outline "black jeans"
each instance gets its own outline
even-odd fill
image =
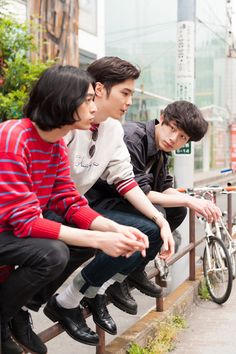
[[[0,265],[13,265],[17,266],[6,281],[0,285],[0,313],[2,321],[9,321],[22,306],[27,305],[34,295],[33,303],[35,303],[36,310],[49,299],[52,294],[60,287],[70,274],[94,254],[95,250],[87,248],[70,247],[58,240],[34,238],[18,238],[10,232],[4,232],[0,234]]]

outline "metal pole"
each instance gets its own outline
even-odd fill
[[[195,30],[196,0],[178,0],[177,29],[176,67],[176,91],[175,96],[176,100],[186,100],[194,103],[195,60]],[[194,158],[194,148],[192,142],[185,145],[185,146],[174,153],[174,172],[176,187],[193,188]],[[172,271],[173,275],[172,280],[174,277],[178,279],[174,285],[177,286],[185,280],[189,275],[189,257],[185,256],[178,264],[174,265]],[[178,229],[183,236],[181,249],[188,245],[189,235],[189,222],[187,217]],[[194,277],[192,273],[190,276]]]
[[[105,352],[105,334],[104,330],[103,330],[98,326],[96,324],[96,331],[99,336],[99,343],[96,347],[96,354],[104,354]]]
[[[195,260],[195,256],[196,252],[195,251],[195,247],[190,251],[189,256],[189,280],[195,280],[196,278],[196,271]],[[189,242],[190,244],[195,243],[195,212],[191,210],[190,212],[189,223],[189,231],[190,229]]]
[[[196,4],[196,0],[178,0],[177,31],[177,42],[176,65],[176,93],[175,95],[177,100],[185,100],[194,102],[195,63],[195,24]],[[191,141],[183,148],[175,152],[174,166],[174,170],[176,185],[178,187],[184,187],[193,188],[194,150],[193,144]]]
[[[231,236],[232,234],[232,195],[233,194],[229,193],[227,195],[227,218],[228,230]]]

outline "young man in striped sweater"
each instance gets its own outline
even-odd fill
[[[89,207],[85,198],[79,194],[71,178],[67,149],[62,138],[72,129],[88,129],[93,121],[96,110],[91,76],[82,70],[71,66],[55,66],[45,71],[32,90],[25,112],[27,118],[19,120],[10,120],[0,124],[0,193],[1,197],[0,234],[0,259],[1,265],[17,266],[4,283],[0,284],[0,308],[2,340],[2,354],[20,354],[22,350],[11,338],[9,329],[19,343],[29,351],[43,354],[47,352],[47,348],[32,330],[30,326],[28,312],[23,309],[35,294],[39,303],[46,302],[56,290],[74,270],[94,255],[95,249],[103,251],[96,257],[96,261],[86,266],[80,274],[81,282],[81,298],[91,286],[89,281],[96,271],[98,275],[97,288],[115,274],[122,279],[144,256],[148,245],[148,238],[137,229],[121,225],[105,218]],[[58,306],[57,314],[61,319],[70,335],[77,340],[90,345],[98,345],[98,336],[86,324],[79,307],[64,311]],[[45,219],[44,213],[49,210],[56,212],[65,223]],[[46,288],[46,292],[37,297],[39,289]],[[91,297],[96,295],[89,293]]]

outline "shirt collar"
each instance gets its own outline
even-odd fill
[[[157,119],[149,121],[146,124],[147,139],[148,145],[148,156],[152,156],[156,154],[159,150],[156,146],[155,137],[155,126],[160,123],[159,122]]]

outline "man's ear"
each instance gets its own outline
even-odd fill
[[[96,82],[95,87],[95,95],[99,97],[102,97],[103,95],[104,89],[104,85],[100,82]]]
[[[162,124],[164,120],[164,116],[165,115],[161,114],[159,120],[160,124]]]

